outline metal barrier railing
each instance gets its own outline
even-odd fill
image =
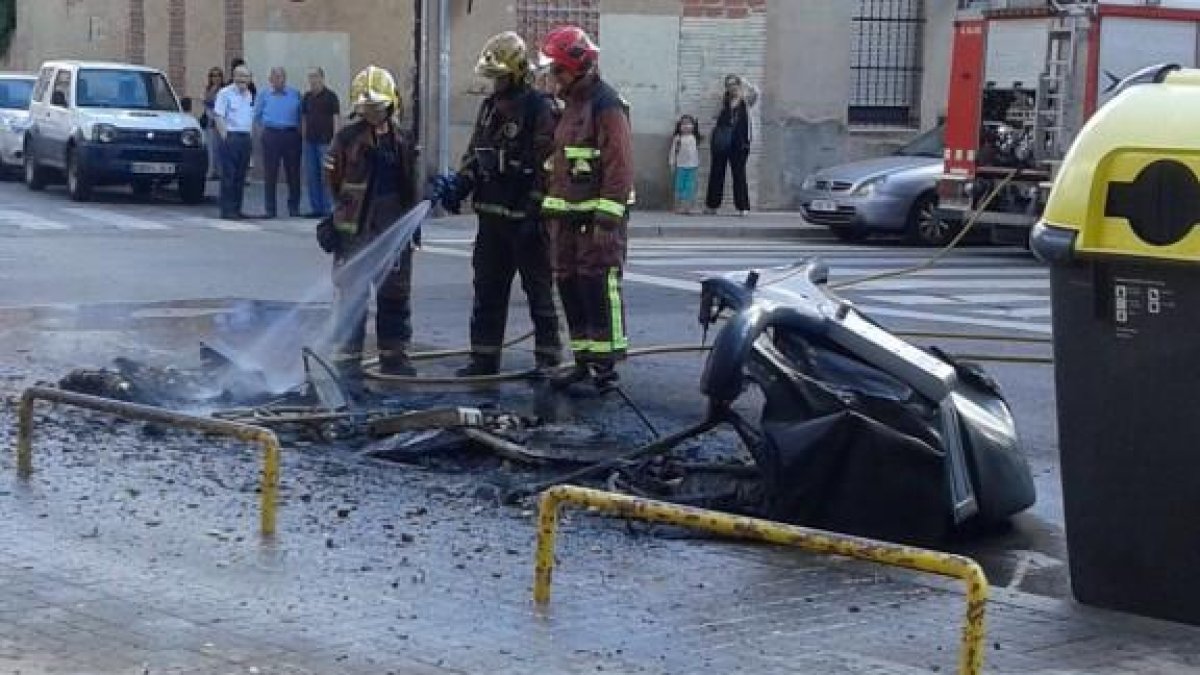
[[[727,536],[799,548],[814,553],[836,555],[960,579],[965,583],[967,602],[958,671],[961,675],[977,675],[982,672],[985,634],[984,620],[989,586],[983,571],[976,562],[966,557],[901,545],[633,497],[573,486],[557,486],[543,492],[540,500],[534,590],[534,602],[543,606],[549,602],[555,558],[555,546],[560,506],[567,504],[591,508],[622,518],[667,524],[701,530]]]
[[[109,413],[124,418],[157,423],[235,438],[243,441],[260,444],[264,451],[260,503],[260,531],[263,536],[272,536],[276,530],[276,512],[280,471],[280,445],[275,433],[265,428],[238,423],[193,416],[164,409],[45,387],[33,387],[24,391],[20,400],[18,416],[18,438],[16,454],[18,476],[28,478],[32,472],[32,440],[34,421],[34,402],[39,400]]]

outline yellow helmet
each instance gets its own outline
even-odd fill
[[[400,100],[396,84],[392,75],[388,70],[371,64],[365,68],[354,77],[350,89],[350,102],[354,107],[376,105],[392,105],[399,109]]]
[[[519,79],[531,72],[526,43],[516,32],[506,31],[493,36],[485,43],[475,67],[475,73],[479,76],[491,79],[497,79],[510,76]]]

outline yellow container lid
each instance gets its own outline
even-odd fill
[[[1096,112],[1080,132],[1064,160],[1034,238],[1034,248],[1042,255],[1048,234],[1062,243],[1067,234],[1075,254],[1094,254],[1200,262],[1200,69],[1163,70],[1157,82],[1130,87]]]

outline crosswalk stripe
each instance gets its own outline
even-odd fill
[[[65,230],[70,227],[66,224],[45,218],[19,210],[3,209],[0,213],[0,220],[16,226],[21,229],[42,231],[51,230]]]
[[[73,215],[110,225],[120,230],[158,231],[171,229],[169,225],[117,212],[97,208],[83,207],[69,207],[62,209]]]
[[[973,266],[969,267],[932,268],[911,272],[905,275],[916,278],[939,277],[1018,277],[1048,279],[1048,272],[1034,268],[987,267]],[[830,277],[834,279],[849,279],[893,272],[908,267],[900,264],[888,267],[855,268],[840,267],[831,263],[830,268]],[[701,276],[717,276],[747,268],[729,269],[703,269],[691,270],[692,273]]]
[[[1048,318],[1052,316],[1052,307],[1048,304],[1038,307],[1029,307],[1005,309],[979,309],[977,313],[997,316],[1012,317],[1026,319],[1031,319]]]
[[[950,290],[971,289],[1017,290],[1026,289],[1045,289],[1048,282],[1044,279],[942,279],[916,278],[906,276],[882,280],[864,282],[851,287],[857,290],[886,291],[901,291],[927,289],[946,289]]]
[[[949,323],[989,328],[1011,329],[1042,334],[1052,334],[1052,328],[1049,324],[1027,321],[997,319],[965,315],[946,314],[894,308],[875,305],[858,305],[857,309],[869,316],[876,316],[929,321],[940,323]]]
[[[862,296],[864,300],[875,302],[885,302],[890,304],[913,305],[954,305],[965,304],[976,305],[1028,303],[1034,302],[1041,303],[1046,302],[1046,297],[1037,295],[1003,294],[970,294],[936,295],[912,294],[907,293],[898,295],[870,295]]]
[[[892,246],[855,246],[781,242],[773,240],[743,240],[669,241],[639,240],[630,240],[630,251],[665,252],[682,251],[694,254],[723,254],[732,251],[761,251],[779,254],[792,252],[829,253],[841,256],[866,255],[909,256],[928,259],[936,250],[925,248],[908,248]],[[1000,256],[1032,260],[1029,253],[1010,247],[971,247],[955,249],[950,257]]]
[[[199,216],[188,216],[178,219],[183,222],[194,226],[211,228],[223,231],[238,232],[255,232],[264,230],[261,226],[254,223]]]
[[[761,268],[788,265],[813,257],[819,258],[833,270],[843,267],[858,267],[891,269],[912,267],[926,262],[928,257],[881,256],[863,257],[839,256],[813,256],[805,255],[785,256],[773,250],[760,255],[751,257],[731,257],[728,252],[702,256],[697,255],[685,257],[629,255],[630,265],[661,266],[677,266],[676,261],[686,261],[681,266],[691,265],[701,269],[713,265],[747,268]],[[981,264],[1012,267],[1011,261],[1001,259],[989,260],[950,258],[937,261],[931,269],[979,268]],[[1044,267],[1023,264],[1020,269],[1046,271]]]

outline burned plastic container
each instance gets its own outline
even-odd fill
[[[1163,68],[1148,83],[1130,87],[1094,115],[1066,157],[1041,222],[1030,241],[1036,254],[1051,265],[1059,446],[1072,588],[1080,602],[1200,625],[1200,586],[1194,582],[1200,563],[1200,342],[1200,170],[1200,135],[1195,124],[1200,106],[1200,71]]]
[[[702,392],[717,406],[732,404],[753,383],[762,392],[761,442],[750,447],[762,480],[760,515],[773,519],[895,541],[932,544],[973,524],[1000,522],[1034,504],[1035,490],[1011,412],[996,383],[978,367],[933,350],[921,350],[883,329],[827,287],[828,269],[817,260],[751,274],[744,281],[728,274],[703,281],[701,321],[709,325],[722,310],[730,314],[717,335],[702,378]]]

